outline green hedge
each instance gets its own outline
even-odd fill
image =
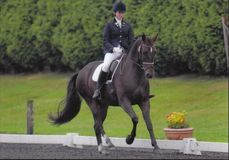
[[[0,72],[17,72],[51,70],[79,70],[89,62],[103,58],[102,49],[102,35],[104,24],[113,18],[112,6],[114,0],[37,0],[0,0],[0,7],[1,12],[0,19]],[[195,72],[196,73],[216,75],[226,74],[226,56],[224,48],[223,34],[221,22],[221,16],[228,14],[228,4],[227,0],[124,0],[127,6],[126,20],[133,26],[135,36],[144,32],[148,35],[159,33],[157,45],[158,51],[156,58],[156,72],[161,75],[166,75]]]

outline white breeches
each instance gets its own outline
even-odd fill
[[[102,69],[104,72],[108,72],[110,66],[113,60],[118,59],[120,56],[121,58],[122,53],[106,53],[104,59],[104,63]]]

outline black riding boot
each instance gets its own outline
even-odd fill
[[[96,99],[100,96],[100,91],[103,85],[106,81],[107,79],[107,75],[108,73],[101,70],[98,80],[96,86],[96,90],[94,91],[93,98]]]

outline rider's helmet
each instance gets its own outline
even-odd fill
[[[114,12],[118,12],[116,11],[123,12],[123,14],[126,10],[126,5],[122,2],[120,1],[114,4]]]

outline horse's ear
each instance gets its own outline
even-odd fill
[[[152,42],[155,43],[158,37],[158,33],[152,38]]]
[[[143,42],[145,42],[146,38],[145,34],[143,32],[142,37]]]

